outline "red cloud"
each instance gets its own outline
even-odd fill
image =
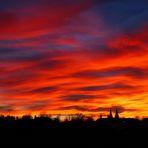
[[[84,1],[82,0],[78,2],[64,3],[57,3],[53,1],[52,2],[42,1],[42,3],[41,4],[39,0],[35,5],[28,6],[24,8],[16,8],[11,12],[10,13],[3,11],[5,12],[0,12],[0,30],[1,34],[0,39],[18,38],[35,37],[40,35],[44,35],[53,32],[54,29],[58,28],[58,29],[62,27],[70,18],[76,15],[80,12],[87,8],[93,2],[88,1]]]

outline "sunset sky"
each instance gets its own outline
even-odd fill
[[[137,116],[142,117],[148,115],[148,0],[0,0],[0,114],[16,115],[31,114],[69,114],[73,113],[96,114],[108,114],[109,108],[113,108],[113,110],[117,107],[121,116],[128,117],[133,117]]]

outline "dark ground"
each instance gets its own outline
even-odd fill
[[[134,119],[121,119],[117,121],[105,119],[96,121],[86,121],[78,120],[65,122],[53,121],[51,119],[43,118],[37,119],[21,119],[17,120],[11,119],[0,119],[0,144],[5,146],[20,146],[18,147],[26,146],[53,147],[57,146],[59,147],[66,146],[70,147],[75,146],[87,147],[85,146],[94,147],[119,147],[117,148],[124,147],[131,147],[148,148],[148,119],[141,121]]]

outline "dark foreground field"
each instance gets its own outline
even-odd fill
[[[111,146],[120,147],[144,147],[148,147],[148,120],[146,119],[141,121],[134,119],[122,119],[116,120],[102,119],[95,121],[87,120],[89,121],[77,120],[62,122],[57,121],[59,120],[52,120],[48,118],[40,118],[32,119],[28,118],[22,119],[6,118],[8,119],[0,119],[0,141],[1,145],[10,146],[14,146],[16,145],[20,147],[23,146],[31,146],[50,147],[57,146],[61,147],[65,145],[69,147],[76,146],[102,147],[113,147]]]

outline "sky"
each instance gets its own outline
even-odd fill
[[[113,109],[117,108],[121,116],[126,117],[144,117],[148,115],[148,0],[68,0],[0,0],[0,114],[14,115],[33,114],[31,115],[46,114],[67,114],[80,113],[87,114],[104,115],[108,114],[109,108]]]

